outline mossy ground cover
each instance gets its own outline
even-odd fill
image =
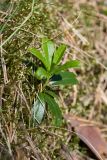
[[[28,52],[28,48],[32,46],[39,48],[41,43],[41,39],[45,36],[53,40],[56,44],[65,43],[68,47],[65,55],[63,61],[74,58],[78,59],[81,63],[81,68],[76,70],[78,76],[79,84],[74,87],[66,87],[58,88],[57,93],[61,99],[59,101],[63,114],[69,112],[75,115],[81,116],[84,118],[106,124],[107,123],[106,112],[107,101],[103,99],[98,87],[102,89],[104,94],[103,97],[106,96],[106,80],[107,60],[106,55],[107,51],[106,47],[107,43],[106,33],[107,35],[106,12],[106,1],[89,1],[84,0],[84,2],[80,1],[66,1],[62,0],[58,1],[57,0],[53,1],[37,1],[25,0],[27,1],[20,0],[16,1],[0,1],[0,28],[1,36],[0,34],[1,48],[0,79],[0,140],[0,159],[19,159],[17,160],[26,159],[47,159],[51,160],[55,159],[60,160],[66,159],[63,152],[62,147],[64,150],[64,145],[68,145],[66,151],[78,154],[79,159],[95,159],[84,145],[81,145],[79,138],[75,135],[71,135],[67,130],[68,128],[64,120],[63,126],[60,129],[52,125],[52,117],[48,112],[40,126],[32,122],[31,111],[34,97],[39,87],[39,83],[36,78],[33,77],[31,73],[31,67],[34,62],[39,67],[39,60],[35,60],[32,55]],[[104,133],[106,137],[106,132],[104,132]]]

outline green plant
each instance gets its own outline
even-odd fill
[[[42,62],[40,67],[38,67],[34,74],[39,81],[40,79],[41,87],[42,85],[41,90],[36,96],[36,101],[34,101],[33,110],[33,117],[39,124],[42,121],[46,107],[46,103],[47,104],[49,109],[51,112],[53,116],[55,121],[55,125],[61,125],[62,121],[62,113],[59,106],[56,101],[57,97],[54,91],[53,90],[55,86],[60,85],[66,85],[70,84],[72,85],[77,84],[78,80],[77,82],[76,76],[73,72],[65,71],[69,68],[72,68],[79,67],[79,61],[75,60],[71,60],[66,62],[65,64],[61,64],[61,60],[63,56],[66,49],[66,46],[63,44],[56,48],[54,43],[50,40],[46,38],[43,38],[41,48],[42,48],[41,51],[40,51],[35,48],[30,48],[29,51],[37,58]]]

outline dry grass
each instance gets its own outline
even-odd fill
[[[84,0],[76,1],[74,0],[46,1],[47,0],[34,2],[30,0],[23,1],[23,0],[14,1],[16,0],[11,0],[11,3],[5,4],[7,8],[6,10],[0,7],[0,21],[1,25],[0,29],[1,33],[0,40],[1,57],[0,72],[0,116],[0,159],[30,160],[30,159],[45,160],[61,159],[72,160],[74,156],[78,159],[91,159],[91,155],[85,146],[81,147],[79,144],[79,138],[67,131],[66,125],[63,123],[62,129],[53,127],[51,121],[51,116],[49,115],[45,117],[43,123],[39,126],[32,123],[31,112],[32,104],[35,94],[38,89],[38,81],[32,77],[30,73],[30,63],[35,61],[29,53],[28,54],[27,48],[32,45],[39,47],[41,38],[46,35],[52,39],[57,43],[65,42],[68,46],[66,54],[63,60],[64,61],[69,58],[79,59],[81,63],[81,68],[76,71],[80,83],[74,87],[67,87],[62,89],[64,90],[58,93],[61,99],[60,103],[64,114],[65,113],[71,112],[72,114],[82,116],[89,120],[97,121],[102,124],[106,124],[107,122],[106,114],[107,114],[106,108],[107,102],[106,98],[107,96],[107,77],[106,79],[107,71],[107,32],[106,1],[96,0],[89,0],[91,1]],[[38,61],[34,63],[38,65]],[[104,133],[106,137],[106,129]]]

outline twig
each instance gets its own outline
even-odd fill
[[[29,135],[27,135],[26,138],[27,141],[31,147],[33,152],[37,159],[37,160],[41,160],[41,158],[42,156],[44,160],[46,160],[48,159],[44,156],[39,148],[37,148]]]
[[[2,45],[0,49],[1,49],[1,61],[3,72],[4,80],[4,84],[7,84],[8,82],[7,71],[5,62],[2,52],[3,54],[3,50]],[[2,44],[2,34],[0,37],[1,41],[1,46]]]
[[[78,16],[73,22],[74,23],[70,23],[66,20],[68,19],[65,19],[61,14],[61,17],[63,21],[64,25],[65,24],[67,29],[70,29],[71,28],[75,35],[81,40],[83,44],[89,44],[89,43],[85,37],[76,29],[74,28],[73,24],[77,21],[81,14],[81,11]]]
[[[21,24],[22,25],[19,25],[15,31],[1,44],[0,47],[4,46],[13,36],[17,33],[20,29],[29,19],[32,15],[34,7],[35,1],[36,0],[32,0],[32,2],[31,11],[25,19]]]
[[[0,132],[2,136],[6,143],[9,150],[9,153],[12,157],[13,160],[12,149],[11,151],[11,146],[8,136],[7,138],[2,129],[1,122],[0,124]]]

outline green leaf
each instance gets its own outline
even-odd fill
[[[47,64],[45,58],[40,51],[39,51],[35,48],[29,48],[29,51],[35,56],[43,63],[46,68],[47,68]]]
[[[34,101],[33,110],[32,108],[33,118],[40,124],[43,118],[45,110],[45,103],[42,99],[41,96],[38,96],[36,101]]]
[[[30,52],[40,60],[44,63],[44,58],[41,52],[39,51],[35,48],[30,48],[28,49],[29,51]]]
[[[44,100],[48,105],[48,107],[52,114],[55,119],[55,124],[56,126],[60,126],[62,123],[62,113],[59,107],[59,106],[54,99],[55,98],[53,98],[50,96],[44,93],[42,93],[42,95],[44,99]]]
[[[52,73],[56,74],[57,73],[61,71],[65,70],[69,68],[75,68],[80,67],[80,62],[77,60],[72,60],[70,61],[69,61],[62,65],[54,67],[56,68],[54,69],[53,69]]]
[[[39,67],[35,73],[34,75],[38,78],[36,79],[42,80],[40,79],[47,78],[48,77],[48,73],[47,72],[44,68],[40,67]]]
[[[51,67],[53,54],[55,50],[55,47],[53,42],[46,38],[43,38],[42,43],[42,49],[46,60],[47,66],[48,71],[49,71]]]
[[[58,64],[60,61],[62,57],[63,56],[66,49],[66,47],[63,43],[63,45],[60,45],[56,51],[55,50],[53,61],[54,64]]]
[[[77,81],[76,76],[74,73],[70,72],[69,72],[65,71],[67,72],[62,72],[56,75],[55,75],[52,79],[53,80],[55,81],[53,81],[51,81],[52,84],[57,85],[69,85],[69,84],[73,85],[78,83],[78,79]],[[56,76],[56,81],[55,78],[55,77]],[[60,78],[57,78],[58,77]]]
[[[50,95],[50,96],[54,98],[58,98],[58,97],[53,91],[47,90],[44,92]]]

